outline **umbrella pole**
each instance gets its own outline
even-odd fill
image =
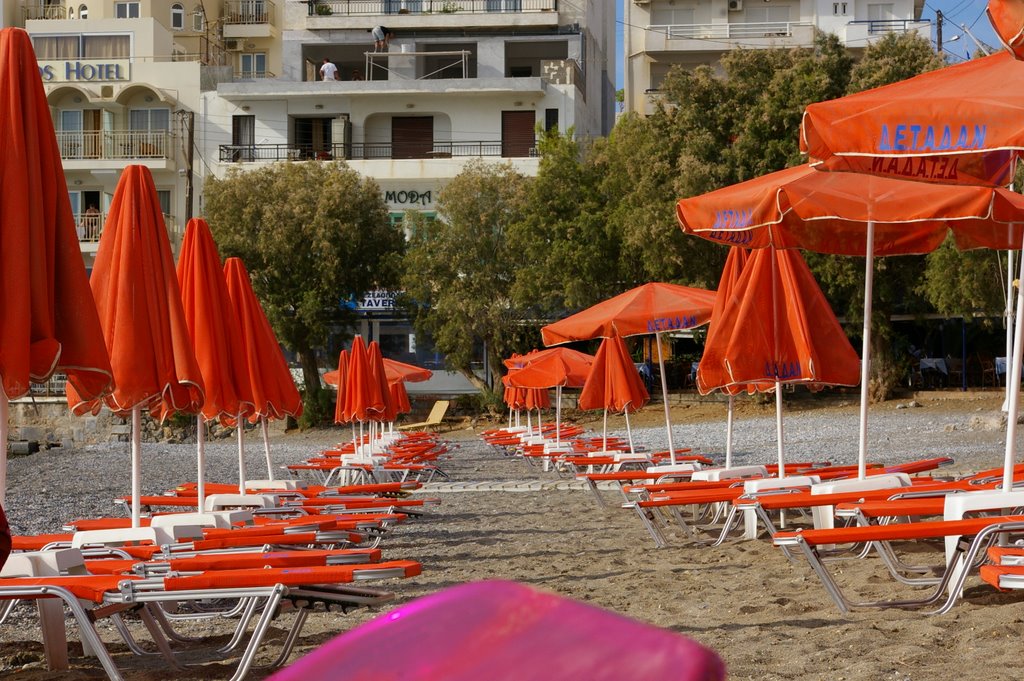
[[[197,440],[197,512],[202,512],[204,506],[205,494],[205,469],[206,465],[205,448],[205,424],[202,413],[196,414]]]
[[[1009,380],[1009,359],[1013,354],[1013,329],[1015,328],[1014,299],[1013,283],[1014,279],[1014,251],[1010,249],[1007,253],[1007,277],[1006,308],[1005,312],[1006,318],[1006,352],[1007,364],[1005,394],[1002,410],[1008,413],[1012,384]],[[966,376],[965,365],[962,365],[962,375]],[[1012,184],[1009,189],[1013,190]]]
[[[560,431],[561,405],[562,387],[557,385],[556,390],[556,445],[560,445]]]
[[[603,444],[602,451],[607,453],[607,434],[608,414],[608,410],[607,405],[604,409],[603,424],[603,438],[602,436]]]
[[[734,396],[730,394],[728,398],[727,415],[726,452],[726,456],[725,467],[728,468],[732,467],[732,443],[733,429],[734,407]]]
[[[269,439],[268,419],[264,416],[261,419],[261,426],[268,473],[268,480],[274,481],[274,477],[271,460],[271,451]]]
[[[629,419],[628,404],[627,407],[624,411],[624,413],[630,449],[630,454],[635,455],[634,443],[633,442],[631,428]]]
[[[784,459],[784,442],[783,419],[783,411],[781,385],[780,381],[776,380],[775,384],[776,400],[776,417],[777,439],[778,469],[777,477],[781,478],[785,478]]]
[[[668,397],[667,384],[661,340],[661,332],[656,332],[655,337],[657,348],[664,408],[668,445],[670,456],[670,460],[673,465],[677,462],[674,447]]]
[[[0,386],[0,448],[0,488],[0,505],[5,505],[6,501],[7,457],[9,425],[9,400],[1,384]]]
[[[1003,488],[1004,493],[1010,493],[1012,489],[1019,404],[1020,386],[1022,371],[1022,348],[1024,336],[1024,314],[1019,314],[1015,318],[1012,360],[1007,369],[1007,382],[1014,388],[1009,392],[1007,427],[1004,467]],[[1024,257],[1020,257],[1021,272],[1017,286],[1017,300],[1016,307],[1018,313],[1024,309]]]
[[[246,494],[246,474],[244,454],[245,450],[244,445],[244,423],[241,411],[237,416],[236,435],[239,475],[239,494]]]
[[[141,513],[141,407],[134,406],[131,413],[132,423],[131,462],[132,528],[140,528]]]
[[[868,403],[869,398],[871,324],[873,292],[873,273],[874,239],[875,225],[874,221],[868,221],[867,225],[866,246],[864,313],[862,339],[861,382],[861,396],[859,430],[858,465],[858,480],[866,477]]]

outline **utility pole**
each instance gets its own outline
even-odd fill
[[[194,112],[182,110],[177,112],[181,117],[186,140],[185,157],[185,172],[186,192],[185,196],[186,206],[186,224],[194,215],[194,127],[195,117]]]
[[[937,52],[942,55],[943,49],[943,26],[944,16],[941,10],[936,10],[936,34]]]
[[[971,32],[969,28],[965,24],[961,24],[961,27],[963,30],[971,39],[985,56],[989,56],[991,53],[991,49],[986,45],[978,40]]]

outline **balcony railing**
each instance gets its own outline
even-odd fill
[[[407,159],[434,159],[460,157],[536,157],[536,144],[528,146],[520,142],[489,141],[456,141],[427,143],[422,148],[415,145],[404,145],[396,150],[391,143],[368,143],[338,144],[315,148],[311,145],[285,144],[220,145],[220,162],[260,162],[322,160],[384,160]]]
[[[275,8],[274,3],[269,0],[229,0],[225,3],[224,12],[224,24],[237,25],[267,24],[271,22]]]
[[[234,74],[235,80],[245,81],[252,80],[272,79],[276,77],[274,73],[265,70],[263,71],[239,71]]]
[[[35,4],[23,7],[23,16],[25,20],[61,20],[69,18],[65,6]]]
[[[558,0],[307,0],[310,16],[351,15],[426,14],[452,14],[525,13],[558,11]]]
[[[898,33],[905,33],[917,30],[924,25],[928,25],[930,22],[917,20],[867,20],[865,21],[851,21],[850,24],[855,25],[867,25],[869,35],[879,35],[893,32]]]
[[[650,31],[663,33],[670,39],[734,39],[772,37],[791,37],[796,27],[812,25],[804,22],[745,22],[743,23],[711,24],[655,25],[649,27]]]
[[[30,393],[32,397],[51,397],[64,396],[66,392],[67,375],[63,373],[55,373],[44,383],[31,382],[30,387]]]
[[[165,159],[169,157],[171,133],[162,129],[151,131],[60,131],[56,133],[62,159],[70,160],[79,159],[100,159],[111,160],[134,159]]]
[[[100,240],[107,214],[94,209],[74,214],[77,235],[80,243],[96,243]],[[169,235],[176,232],[173,215],[163,214],[164,222]]]

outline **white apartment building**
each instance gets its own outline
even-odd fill
[[[625,110],[651,112],[652,99],[670,68],[675,65],[691,68],[701,65],[715,65],[725,52],[736,48],[811,47],[816,30],[834,34],[851,50],[861,50],[890,31],[916,32],[930,39],[930,22],[921,20],[923,0],[624,0],[624,68]]]

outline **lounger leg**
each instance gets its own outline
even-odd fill
[[[143,622],[159,651],[171,666],[175,669],[179,670],[183,669],[176,660],[169,646],[167,639],[162,633],[157,623],[154,619],[148,607],[143,607],[140,611],[140,616]]]
[[[280,667],[285,664],[291,653],[304,625],[309,613],[309,608],[298,608],[293,626],[289,632],[283,645],[281,655],[271,663],[270,667],[275,668]]]
[[[637,513],[641,521],[651,536],[655,544],[656,548],[663,548],[668,545],[663,534],[656,525],[653,519],[653,513],[640,507],[637,503],[623,504],[623,508],[633,508]]]
[[[48,669],[52,671],[65,670],[69,668],[63,606],[59,600],[49,599],[39,599],[37,605],[43,644]]]
[[[255,658],[258,649],[266,632],[269,627],[278,606],[285,591],[284,587],[278,585],[268,599],[265,607],[239,663],[238,669],[230,681],[241,681],[247,674]]]
[[[232,650],[237,647],[243,636],[247,628],[249,622],[252,618],[258,603],[258,598],[248,598],[244,610],[239,620],[239,622],[231,639],[226,645],[218,649],[217,652],[224,654]]]
[[[7,619],[10,614],[13,610],[21,601],[16,599],[7,601],[0,612],[0,624],[3,624]]]

